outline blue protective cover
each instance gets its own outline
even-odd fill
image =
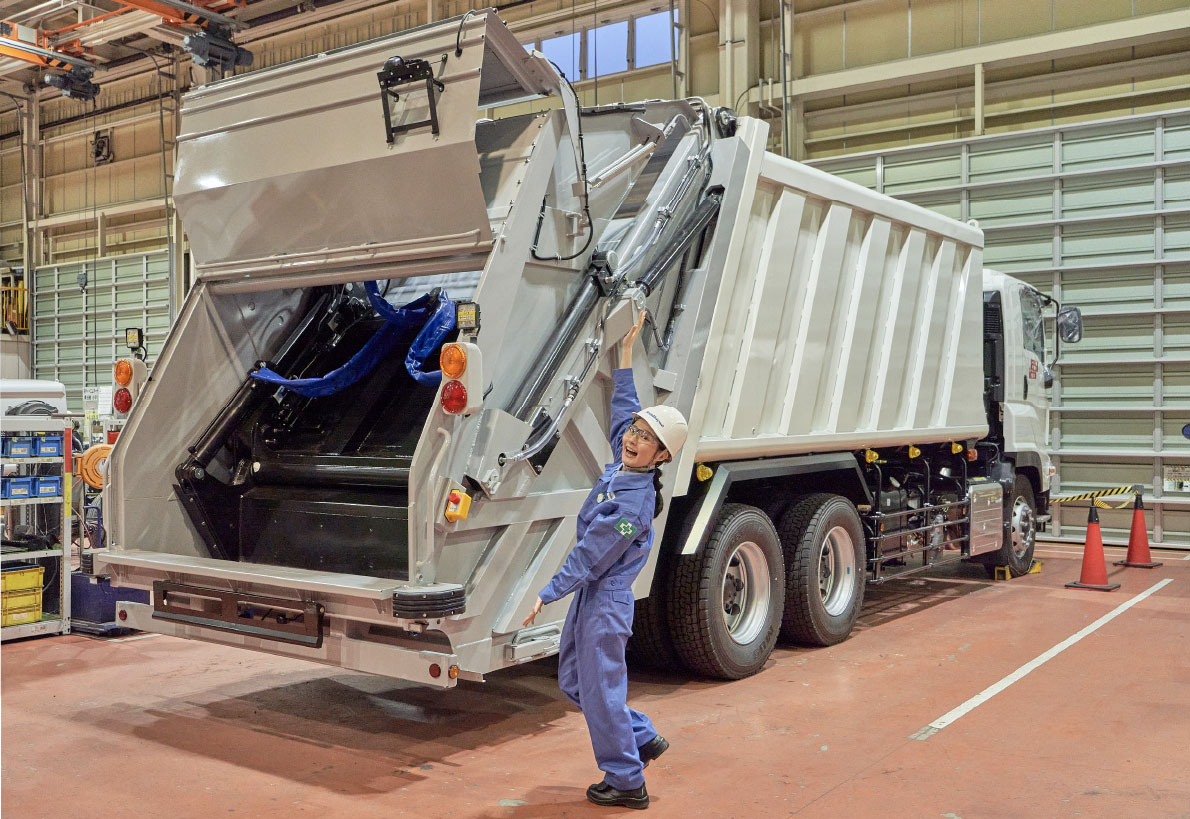
[[[383,299],[375,282],[366,282],[365,288],[372,306],[385,322],[355,355],[343,365],[321,377],[313,378],[289,379],[265,367],[250,373],[252,377],[293,391],[304,396],[314,398],[332,395],[355,383],[372,371],[378,362],[387,357],[409,328],[423,324],[406,357],[406,367],[411,376],[420,383],[435,387],[441,380],[441,371],[422,372],[425,360],[455,326],[454,303],[445,292],[441,293],[435,307],[433,298],[428,294],[400,308],[394,308]]]

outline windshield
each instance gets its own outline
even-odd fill
[[[1024,346],[1044,363],[1045,355],[1043,301],[1042,296],[1036,291],[1028,287],[1022,287],[1020,293]]]

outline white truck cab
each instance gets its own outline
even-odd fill
[[[1004,450],[1013,455],[1018,470],[1036,470],[1037,487],[1042,493],[1049,490],[1052,464],[1046,450],[1049,437],[1049,388],[1052,384],[1052,375],[1046,359],[1045,334],[1045,312],[1047,297],[1023,281],[990,269],[984,269],[985,312],[994,310],[998,302],[1003,338],[1003,357],[1002,400],[998,402]],[[995,327],[995,322],[985,317],[985,326]]]

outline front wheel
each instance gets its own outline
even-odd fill
[[[784,565],[778,538],[770,519],[758,508],[741,504],[725,504],[715,527],[702,551],[696,555],[679,557],[676,565],[668,603],[669,625],[678,654],[689,670],[708,676],[732,680],[750,676],[763,668],[777,640],[784,602]]]
[[[1027,574],[1032,565],[1036,538],[1036,505],[1032,485],[1028,478],[1018,474],[1015,478],[1010,510],[1011,522],[1011,537],[999,550],[988,555],[984,563],[989,576],[994,576],[996,567],[1008,567],[1012,578]]]

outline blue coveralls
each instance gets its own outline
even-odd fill
[[[631,587],[652,546],[655,493],[652,474],[621,471],[621,439],[640,406],[631,369],[618,369],[613,372],[614,388],[611,404],[611,441],[614,457],[583,504],[577,519],[577,543],[560,570],[539,594],[544,603],[554,602],[573,592],[575,596],[563,628],[559,653],[559,686],[563,693],[581,709],[587,722],[598,767],[605,772],[604,782],[619,790],[633,790],[645,784],[638,748],[658,735],[647,715],[626,706],[627,676],[624,649],[632,628],[634,601]]]

